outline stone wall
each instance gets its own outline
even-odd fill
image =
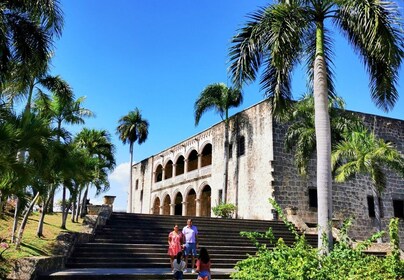
[[[298,213],[306,223],[317,223],[317,208],[309,208],[309,198],[308,193],[310,188],[316,188],[316,160],[312,159],[309,165],[309,176],[305,178],[300,177],[293,161],[293,155],[285,151],[284,144],[284,137],[286,130],[286,126],[276,123],[274,126],[274,179],[275,196],[277,201],[283,209],[292,206],[298,207]],[[349,234],[355,239],[362,240],[369,237],[376,232],[376,224],[374,218],[370,218],[368,213],[367,196],[372,196],[371,182],[369,176],[355,176],[357,177],[343,184],[334,182],[332,191],[333,199],[333,211],[335,218],[341,219],[350,217],[354,218]],[[394,143],[399,150],[404,153],[404,122],[402,121],[383,117],[357,113],[364,121],[369,128],[374,131],[377,136]],[[404,180],[396,174],[387,170],[387,186],[382,195],[382,213],[384,214],[382,220],[382,227],[385,229],[393,215],[392,199],[404,199]],[[400,232],[401,246],[403,249],[404,241],[404,226],[402,218],[400,221]]]

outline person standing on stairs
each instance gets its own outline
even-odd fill
[[[184,238],[184,248],[185,262],[187,267],[188,265],[188,257],[190,254],[192,258],[191,267],[192,271],[190,272],[195,273],[195,268],[194,270],[195,262],[195,257],[197,256],[198,238],[198,231],[197,227],[193,225],[193,223],[192,219],[188,219],[187,222],[187,226],[184,227],[182,231]],[[183,272],[187,272],[186,268]]]
[[[179,228],[177,224],[175,224],[173,229],[174,230],[169,233],[168,238],[168,243],[169,247],[168,250],[168,254],[170,258],[170,262],[171,270],[173,270],[173,262],[174,258],[176,258],[178,253],[182,251],[182,247],[184,238],[182,232],[179,231]]]
[[[207,250],[204,246],[200,249],[200,253],[198,259],[196,263],[196,271],[198,274],[198,280],[211,280],[211,273],[210,269],[211,267],[211,263],[209,255]]]

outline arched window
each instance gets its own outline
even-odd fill
[[[198,167],[198,155],[196,151],[197,150],[193,150],[190,154],[188,158],[188,172],[191,171],[196,170]]]
[[[185,161],[183,156],[181,156],[177,159],[176,164],[176,176],[183,174],[184,174],[184,165]]]
[[[166,165],[165,168],[165,178],[163,179],[168,179],[172,177],[173,175],[173,162],[170,160],[169,160]]]
[[[158,165],[158,166],[155,173],[155,182],[159,182],[162,181],[162,176],[163,170],[162,165]]]
[[[201,167],[207,166],[212,164],[212,145],[210,144],[206,144],[202,151],[202,158]]]

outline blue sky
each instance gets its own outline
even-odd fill
[[[127,198],[129,147],[122,144],[115,133],[119,118],[138,107],[150,124],[148,140],[143,144],[134,147],[134,160],[138,161],[155,154],[219,122],[221,118],[212,111],[203,116],[198,128],[194,126],[194,114],[193,105],[200,92],[209,84],[219,82],[228,83],[227,74],[228,49],[230,45],[230,39],[247,20],[246,15],[271,2],[259,0],[252,1],[238,0],[209,0],[201,1],[179,0],[172,1],[162,0],[61,0],[65,18],[65,26],[62,36],[55,44],[52,74],[59,75],[69,82],[77,96],[87,96],[84,106],[95,113],[96,117],[86,121],[85,127],[108,130],[116,147],[117,168],[110,177],[111,188],[107,195],[117,195],[115,209],[125,210]],[[401,96],[392,112],[385,113],[377,108],[371,101],[368,88],[368,77],[360,61],[337,31],[333,31],[336,38],[335,47],[335,81],[338,93],[347,102],[347,109],[391,117],[404,120],[404,71],[400,69],[399,92]],[[245,99],[243,105],[232,112],[233,114],[262,100],[263,95],[258,84],[254,83],[243,89]],[[293,76],[293,92],[296,99],[305,92],[306,78],[304,72],[298,67]],[[101,200],[102,195],[96,199],[92,193],[90,199],[95,203]],[[75,127],[73,131],[78,131],[81,127]]]

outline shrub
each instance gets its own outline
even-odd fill
[[[313,248],[307,243],[304,235],[299,235],[284,216],[280,207],[272,199],[271,201],[279,215],[289,228],[294,233],[296,240],[293,245],[289,246],[280,238],[276,241],[270,228],[266,233],[244,232],[240,234],[247,237],[257,246],[257,254],[249,256],[244,260],[238,262],[235,267],[236,271],[230,277],[241,280],[246,279],[321,279],[327,280],[354,279],[370,279],[374,280],[399,279],[403,279],[404,275],[404,263],[399,257],[398,223],[397,219],[393,219],[390,223],[390,238],[393,250],[392,254],[384,258],[380,258],[362,253],[367,247],[384,233],[377,233],[367,240],[358,244],[356,248],[352,248],[350,241],[347,234],[347,230],[351,224],[349,220],[345,221],[341,231],[342,237],[340,242],[336,243],[334,249],[327,255],[320,254],[317,248]],[[268,248],[266,244],[270,244],[273,249]],[[265,239],[266,243],[257,241]]]
[[[214,214],[223,218],[232,218],[232,217],[234,213],[237,208],[234,204],[228,203],[221,203],[216,206],[212,208]]]

